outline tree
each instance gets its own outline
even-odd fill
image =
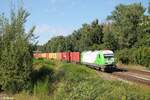
[[[90,50],[94,48],[97,49],[96,47],[100,48],[99,47],[98,45],[99,45],[103,43],[103,31],[102,33],[103,26],[98,23],[98,20],[94,20],[91,24],[83,24],[81,28],[75,31],[70,35],[65,37],[61,36],[54,37],[47,42],[44,46],[43,48],[47,49],[46,50],[46,51],[51,52],[68,51],[77,51]]]
[[[70,43],[72,46],[72,50],[70,51],[79,51],[80,46],[80,42],[81,34],[79,31],[79,30],[75,31],[67,38],[69,39],[70,39]],[[69,38],[69,37],[70,37],[70,38]]]
[[[22,8],[21,8],[17,11],[19,12],[15,12],[13,9],[11,12],[11,17],[10,19],[5,17],[6,18],[1,19],[1,23],[2,22],[0,25],[1,27],[0,31],[2,35],[1,36],[1,45],[0,52],[1,50],[0,61],[0,88],[3,90],[13,92],[18,92],[24,89],[29,89],[31,85],[31,80],[30,75],[32,71],[32,56],[31,39],[33,36],[33,32],[35,28],[34,26],[28,33],[26,33],[24,27],[24,23],[26,22],[26,18],[30,15]]]
[[[97,19],[93,21],[91,25],[92,29],[91,35],[92,43],[99,44],[103,43],[103,26],[99,24],[99,23],[98,19]]]
[[[129,48],[134,47],[134,46],[138,39],[137,37],[141,34],[141,31],[139,27],[139,24],[141,20],[141,18],[144,14],[145,8],[144,10],[143,6],[140,4],[133,3],[135,4],[125,5],[121,4],[116,7],[114,11],[113,11],[111,16],[107,16],[109,17],[107,19],[112,21],[114,30],[115,30],[115,32],[118,36],[118,37],[120,48]]]
[[[47,42],[49,43],[46,43],[44,47],[45,47],[47,53],[48,52],[54,52],[67,51],[67,49],[66,38],[63,36],[56,36],[58,37],[53,37],[52,39]]]
[[[150,34],[149,36],[150,32],[150,16],[149,15],[145,15],[141,17],[141,21],[140,21],[139,25],[141,32],[141,34],[138,38],[138,42],[136,43],[136,47],[142,47],[140,46],[145,47],[150,47]],[[148,10],[150,10],[150,1],[149,4]]]
[[[82,28],[78,29],[80,30],[77,30],[75,34],[76,34],[76,37],[79,37],[78,40],[75,41],[77,45],[74,46],[77,47],[79,51],[89,50],[93,49],[93,46],[95,49],[95,46],[92,45],[98,45],[102,44],[103,34],[102,30],[103,26],[98,23],[98,20],[94,20],[91,24],[84,24],[83,23]]]
[[[115,34],[110,32],[106,33],[104,33],[104,39],[103,37],[104,46],[105,48],[115,51],[117,48],[117,39],[115,38]]]
[[[149,34],[145,34],[147,35],[143,36],[143,38],[139,39],[140,40],[136,43],[136,47],[150,47],[150,35]]]
[[[103,23],[103,31],[104,35],[103,40],[104,45],[103,43],[104,47],[104,48],[113,50],[114,51],[118,49],[118,42],[117,35],[113,29],[112,24],[111,22],[105,22],[107,23]]]

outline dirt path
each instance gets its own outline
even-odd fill
[[[12,96],[8,96],[8,95],[4,93],[0,93],[0,100],[15,100]]]

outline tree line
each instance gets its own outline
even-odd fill
[[[75,30],[72,34],[65,37],[63,36],[57,36],[52,38],[45,44],[40,48],[40,45],[37,49],[44,52],[50,52],[69,51],[81,51],[88,50],[103,49],[105,48],[110,49],[116,51],[116,50],[120,50],[126,48],[130,48],[144,46],[149,47],[150,39],[149,41],[150,25],[150,18],[149,14],[144,15],[146,14],[144,13],[148,13],[144,7],[139,3],[133,3],[135,4],[125,5],[121,4],[117,6],[116,6],[115,10],[111,13],[111,15],[107,17],[107,22],[105,23],[99,23],[98,19],[94,20],[92,23],[88,24],[83,24],[81,28],[77,30]]]
[[[72,34],[65,37],[63,36],[59,36],[51,38],[47,43],[41,46],[38,46],[37,49],[38,51],[47,52],[51,52],[72,51],[80,51],[80,52],[88,50],[110,49],[114,51],[118,54],[120,54],[116,52],[127,51],[135,52],[138,50],[146,50],[146,54],[140,54],[143,55],[148,59],[150,59],[146,57],[150,56],[150,28],[150,2],[148,8],[144,8],[141,4],[142,3],[135,3],[127,5],[121,4],[115,7],[115,10],[110,13],[112,14],[107,17],[107,21],[104,23],[99,23],[98,19],[94,20],[92,23],[88,24],[86,23],[82,25],[82,27],[77,30],[75,30]],[[133,63],[134,62],[130,60],[130,56],[128,52],[121,52],[125,54],[129,56],[129,57],[125,57],[117,56],[119,60],[127,58],[126,59],[126,61],[122,60],[123,63],[129,63],[129,62]],[[144,65],[149,66],[150,66],[150,65],[149,61],[144,61],[148,63],[144,64]],[[135,61],[135,64],[142,64],[137,61]],[[132,49],[130,48],[138,48],[136,49]],[[138,49],[140,48],[146,48],[144,49]],[[136,58],[137,57],[133,58],[136,59]],[[126,49],[128,50],[123,50]],[[143,52],[145,51],[140,51]]]

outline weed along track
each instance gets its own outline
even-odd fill
[[[134,73],[145,75],[146,75],[150,76],[150,71],[140,70],[133,69],[129,69],[128,71]]]
[[[140,76],[136,74],[125,72],[113,72],[112,75],[116,76],[124,80],[125,80],[129,81],[143,84],[148,85],[150,86],[150,78],[142,77],[142,75]]]

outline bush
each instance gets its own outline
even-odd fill
[[[149,63],[150,57],[150,48],[146,47],[148,48],[145,47],[141,48],[137,49],[137,50],[134,57],[135,58],[135,62],[138,64],[143,65],[149,68],[150,68],[150,61]]]
[[[18,13],[17,13],[13,11],[11,12],[11,16],[10,20],[6,18],[1,20],[3,22],[3,26],[0,30],[1,31],[3,35],[0,35],[0,38],[2,38],[0,41],[1,46],[0,47],[0,88],[3,90],[8,91],[12,93],[18,92],[24,89],[29,89],[31,85],[31,80],[30,75],[32,71],[32,51],[30,42],[34,28],[28,33],[25,32],[24,27],[24,23],[26,22],[26,18],[27,18],[29,14],[24,10],[22,8],[18,10]],[[0,26],[1,28],[1,23]]]
[[[150,48],[148,47],[141,47],[139,48],[125,49],[118,51],[117,51],[115,56],[116,56],[118,62],[121,62],[125,64],[130,64],[128,63],[133,64],[139,64],[144,66],[150,68],[150,61],[149,63],[150,55]]]

